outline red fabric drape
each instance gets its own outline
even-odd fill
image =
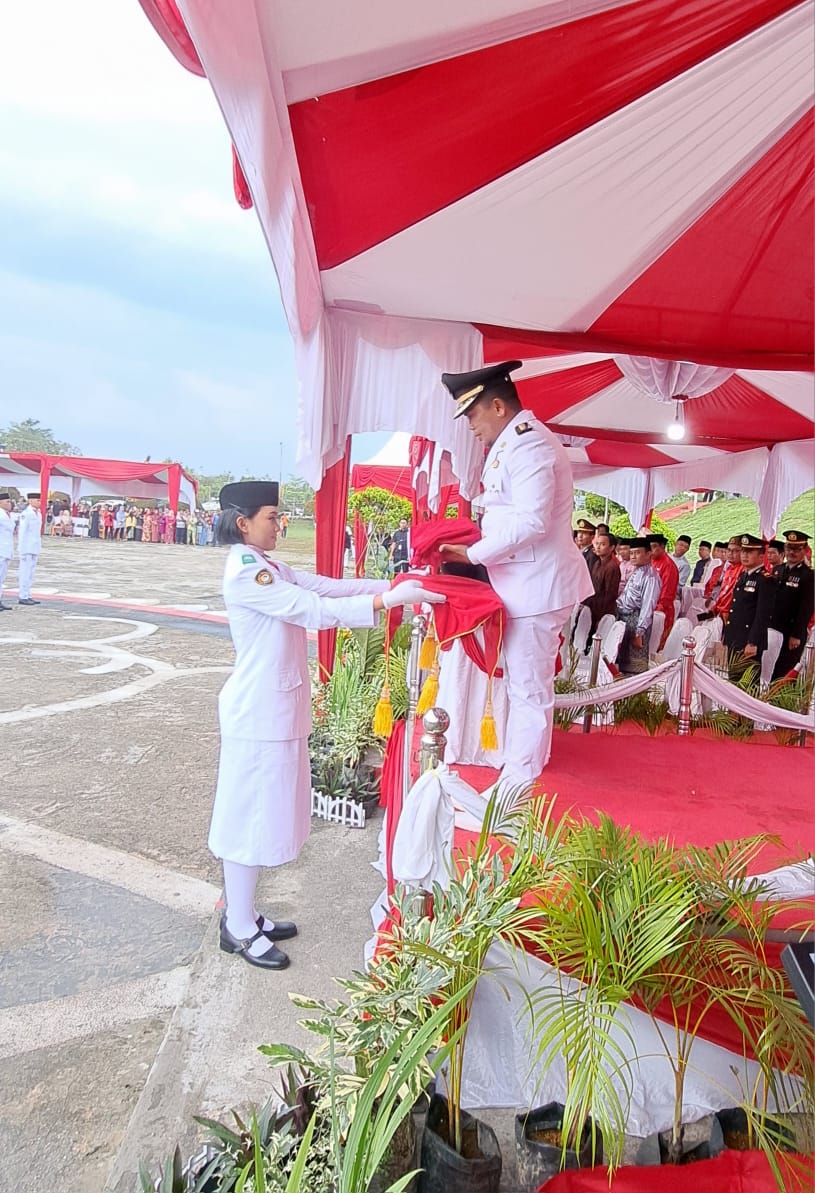
[[[50,482],[51,466],[52,462],[50,457],[43,455],[40,465],[40,482],[41,504],[41,524],[44,530],[47,510]]]
[[[355,574],[357,578],[365,578],[365,567],[368,544],[368,537],[366,528],[362,521],[358,510],[354,512],[353,534],[355,562]]]
[[[389,896],[393,894],[395,884],[392,868],[392,858],[393,844],[402,809],[403,797],[403,768],[406,722],[400,719],[394,722],[392,733],[387,742],[383,760],[380,794],[380,804],[387,808],[385,852],[387,891]]]
[[[167,473],[167,492],[170,508],[177,511],[182,476],[189,481],[194,493],[197,494],[198,484],[178,463],[173,464],[99,459],[83,457],[61,457],[46,455],[42,453],[9,453],[9,458],[32,472],[39,473],[42,499],[45,504],[51,483],[56,483],[57,478],[81,477],[95,480],[121,483],[129,481],[154,482],[157,488],[156,497],[164,496],[159,490],[166,482],[160,474]]]
[[[178,9],[175,0],[139,0],[144,12],[158,34],[179,63],[192,73],[205,78],[205,71]]]
[[[349,480],[349,464],[351,440],[348,436],[343,457],[326,471],[320,488],[315,497],[316,541],[316,569],[318,573],[329,577],[340,578],[343,573]],[[318,639],[318,654],[319,674],[322,681],[328,679],[333,671],[336,637],[336,630],[319,630]]]
[[[564,1172],[549,1179],[541,1189],[548,1193],[686,1193],[691,1186],[695,1193],[777,1193],[778,1188],[765,1155],[756,1151],[742,1152],[726,1150],[716,1159],[694,1163],[691,1169],[682,1166],[626,1167],[617,1170],[611,1182],[605,1167]],[[815,1164],[812,1156],[780,1157],[785,1189],[789,1193],[812,1189]]]
[[[473,544],[481,538],[480,528],[469,519],[449,519],[441,520],[424,523],[413,530],[411,537],[412,552],[410,561],[412,567],[429,567],[436,571],[442,562],[438,548],[442,543],[468,546]]]
[[[245,210],[253,208],[253,202],[246,179],[235,148],[233,143],[232,149],[233,189],[237,201],[240,207]]]

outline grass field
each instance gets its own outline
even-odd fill
[[[702,538],[711,542],[718,540],[725,541],[733,535],[743,533],[759,534],[759,516],[756,504],[749,498],[723,498],[697,509],[696,513],[684,514],[670,520],[669,527],[676,535],[687,534],[694,540],[688,555],[689,560],[698,559],[697,544]],[[795,500],[780,518],[778,530],[796,529],[815,537],[815,490],[810,490]],[[673,500],[665,504],[666,509],[678,503]]]

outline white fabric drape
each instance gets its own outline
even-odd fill
[[[637,356],[620,355],[612,358],[623,375],[643,394],[659,402],[670,403],[680,395],[690,398],[698,397],[715,389],[731,376],[735,370],[691,363]]]
[[[815,439],[777,444],[771,451],[758,500],[761,530],[767,538],[775,535],[780,517],[794,499],[815,485]]]
[[[481,453],[464,420],[453,420],[451,400],[440,379],[443,371],[466,371],[482,365],[482,335],[471,325],[386,317],[353,311],[328,309],[309,340],[299,426],[298,467],[312,485],[319,485],[323,469],[341,456],[336,444],[344,444],[346,436],[361,432],[398,431],[422,435],[436,443],[436,453],[448,451],[464,497],[471,498],[478,492]]]
[[[487,953],[484,976],[478,983],[472,1007],[464,1065],[462,1103],[468,1108],[542,1105],[551,1100],[564,1101],[566,1078],[562,1057],[555,1048],[546,1065],[536,1058],[535,1042],[529,1019],[529,997],[549,987],[554,992],[559,981],[553,968],[533,955],[496,944]],[[665,1048],[649,1016],[629,1004],[622,1004],[615,1018],[614,1035],[623,1055],[631,1058],[630,1082],[631,1092],[626,1131],[641,1138],[671,1126],[675,1097],[674,1081]],[[693,1044],[685,1084],[683,1102],[685,1121],[694,1121],[708,1113],[739,1102],[757,1079],[758,1064],[698,1036]],[[566,990],[579,989],[576,979],[561,977]]]

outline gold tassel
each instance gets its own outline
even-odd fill
[[[434,706],[438,697],[439,685],[439,670],[438,663],[434,661],[433,667],[424,684],[420,695],[416,711],[418,716],[422,716]]]
[[[393,709],[391,701],[389,686],[387,680],[375,708],[373,719],[373,731],[375,735],[384,738],[389,738],[393,728]]]
[[[437,649],[437,641],[435,636],[433,620],[431,619],[428,625],[427,631],[421,647],[419,662],[421,670],[429,670],[435,662]]]
[[[493,710],[491,691],[492,682],[490,678],[487,697],[480,726],[480,743],[483,750],[488,751],[497,750],[499,745]]]

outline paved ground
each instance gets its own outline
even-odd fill
[[[133,1193],[139,1158],[155,1165],[180,1138],[187,1148],[195,1141],[193,1113],[216,1114],[265,1098],[273,1086],[270,1071],[255,1049],[261,1042],[301,1039],[287,991],[331,995],[334,977],[361,966],[363,946],[371,931],[369,910],[382,884],[373,868],[378,822],[356,831],[318,823],[298,863],[264,875],[261,904],[283,918],[297,917],[301,930],[285,974],[264,974],[219,952],[217,945],[218,870],[205,845],[217,760],[216,695],[232,662],[231,644],[220,625],[149,614],[153,605],[203,614],[219,609],[223,550],[47,540],[34,583],[43,604],[0,615],[0,946],[0,1193]],[[280,554],[301,567],[309,560],[294,544]],[[106,602],[133,601],[147,608],[134,613]]]

